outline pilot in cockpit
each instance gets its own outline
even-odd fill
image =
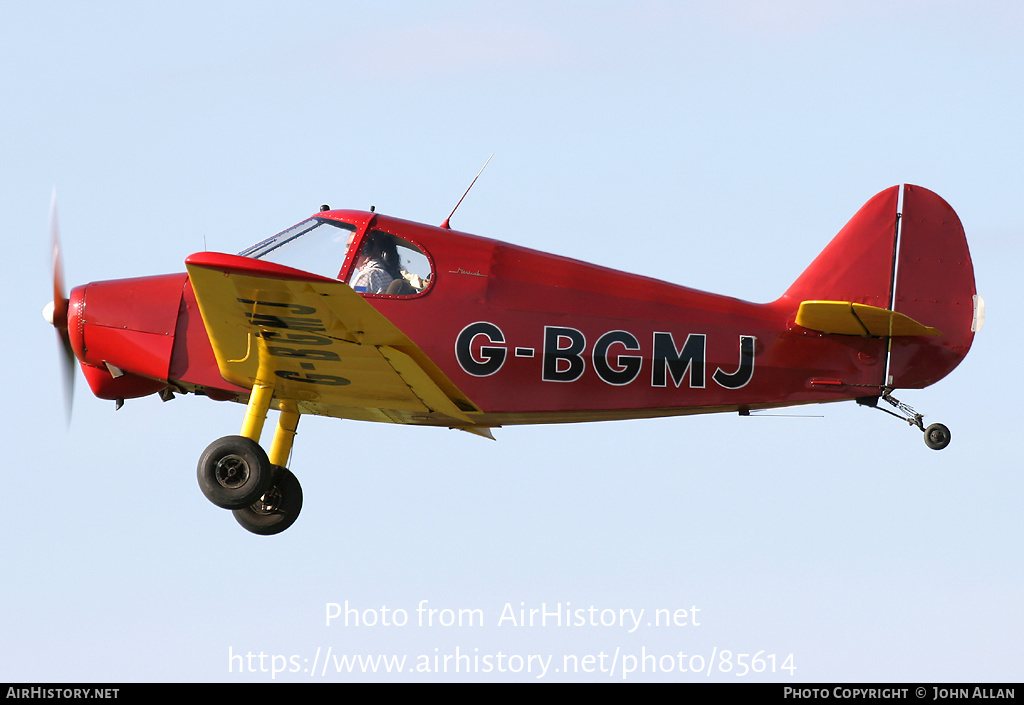
[[[352,288],[359,292],[375,294],[386,293],[393,281],[402,279],[401,265],[395,242],[390,235],[380,232],[373,232],[367,237],[356,263],[358,272],[352,283]]]

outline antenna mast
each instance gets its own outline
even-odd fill
[[[493,152],[485,162],[478,173],[474,178],[452,211],[442,224],[441,227],[446,229],[450,229],[450,219],[458,208],[492,158],[493,158]]]

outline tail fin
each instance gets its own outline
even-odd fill
[[[898,185],[876,195],[861,208],[786,292],[784,297],[798,303],[810,299],[853,302],[889,309],[891,297],[897,226]]]
[[[885,385],[894,388],[923,388],[941,379],[956,367],[969,350],[982,319],[983,305],[976,293],[973,267],[962,224],[952,208],[936,194],[919,186],[904,185],[902,196],[902,215],[899,211],[900,186],[889,187],[866,203],[780,299],[796,306],[808,301],[805,311],[821,314],[830,310],[866,313],[890,321],[888,366]],[[805,326],[825,332],[850,333],[857,328],[827,330],[827,324],[806,322],[829,320],[820,315],[801,319]],[[891,327],[894,320],[912,322],[898,331]],[[878,330],[868,325],[865,332],[877,336]],[[879,316],[879,308],[896,314]]]

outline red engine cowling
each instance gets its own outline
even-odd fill
[[[158,392],[166,387],[173,348],[176,325],[187,275],[177,274],[97,282],[74,288],[69,298],[68,313],[68,331],[71,344],[93,393],[102,399],[122,399],[139,397]]]

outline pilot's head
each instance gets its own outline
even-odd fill
[[[399,276],[400,266],[396,243],[391,235],[378,231],[372,231],[365,239],[357,266],[362,267],[369,261],[374,260],[380,263],[382,267],[396,277]]]

